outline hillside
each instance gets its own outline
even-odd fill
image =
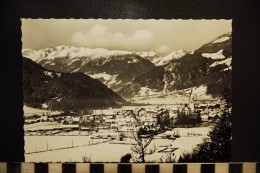
[[[151,61],[143,57],[147,56],[151,56],[151,53],[139,52],[137,54],[133,52],[117,50],[110,50],[99,48],[93,49],[87,48],[68,46],[63,45],[53,48],[48,48],[36,51],[31,49],[24,49],[22,52],[24,57],[30,58],[44,67],[49,70],[52,70],[58,72],[64,72],[69,73],[80,72],[88,75],[95,79],[97,79],[107,86],[115,91],[119,90],[128,83],[133,81],[137,77],[153,69],[155,66]],[[138,55],[140,55],[144,56],[142,57]]]
[[[88,76],[82,73],[59,73],[52,71],[50,71],[29,59],[23,57],[23,80],[24,100],[24,104],[31,107],[38,108],[45,108],[57,110],[76,110],[88,108],[99,107],[114,106],[119,103],[125,102],[120,96],[99,81]]]
[[[125,98],[129,98],[137,96],[141,93],[141,88],[145,87],[155,91],[167,93],[172,91],[177,90],[204,85],[208,86],[207,87],[207,93],[216,96],[223,96],[223,94],[226,90],[231,91],[231,71],[232,51],[231,47],[232,37],[230,33],[220,36],[212,41],[200,47],[199,49],[195,50],[193,54],[186,54],[182,57],[177,59],[172,60],[170,63],[157,67],[146,73],[136,78],[132,83],[128,85],[118,92],[120,94]]]

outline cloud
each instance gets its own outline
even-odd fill
[[[89,32],[90,35],[93,36],[99,37],[104,36],[107,34],[108,28],[102,25],[96,24],[98,25],[96,25],[92,28],[91,29]]]
[[[98,24],[96,24],[86,32],[85,33],[81,32],[74,33],[71,38],[71,41],[76,44],[80,46],[91,47],[89,48],[102,47],[106,48],[117,49],[140,50],[145,49],[150,46],[153,42],[154,38],[154,34],[150,31],[146,30],[137,30],[133,33],[131,34],[127,34],[120,32],[115,32],[109,31],[109,28],[105,26]]]
[[[159,46],[156,50],[157,53],[161,54],[165,54],[170,52],[172,50],[168,47],[170,46],[164,45],[160,45],[162,46]]]

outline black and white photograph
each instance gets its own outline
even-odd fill
[[[131,19],[33,19],[21,18],[23,73],[23,94],[25,162],[113,162],[134,163],[139,162],[160,163],[229,162],[231,158],[232,126],[231,122],[232,100],[232,20],[199,20]]]

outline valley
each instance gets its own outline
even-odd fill
[[[84,156],[88,158],[88,162],[120,162],[121,157],[129,153],[133,156],[130,162],[139,162],[141,157],[137,151],[140,147],[145,146],[146,161],[154,162],[165,161],[170,158],[177,162],[185,152],[190,152],[204,142],[210,140],[209,135],[214,126],[219,122],[222,116],[226,114],[230,115],[232,107],[231,102],[232,91],[231,84],[232,58],[231,43],[232,37],[230,32],[216,38],[210,42],[203,45],[193,52],[188,52],[182,49],[174,51],[162,57],[158,55],[153,51],[136,51],[110,50],[102,48],[93,48],[77,47],[65,45],[38,50],[28,49],[22,50],[23,58],[24,107],[25,155],[26,161],[81,162]],[[137,146],[146,141],[148,145]],[[69,157],[66,153],[73,153]]]

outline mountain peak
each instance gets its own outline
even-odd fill
[[[157,65],[158,66],[164,65],[172,61],[173,60],[178,59],[182,57],[188,53],[185,50],[181,49],[180,50],[174,51],[170,53],[163,57],[160,57],[154,60],[153,63]]]
[[[153,51],[134,51],[132,52],[144,58],[147,57],[153,57],[158,55]]]

